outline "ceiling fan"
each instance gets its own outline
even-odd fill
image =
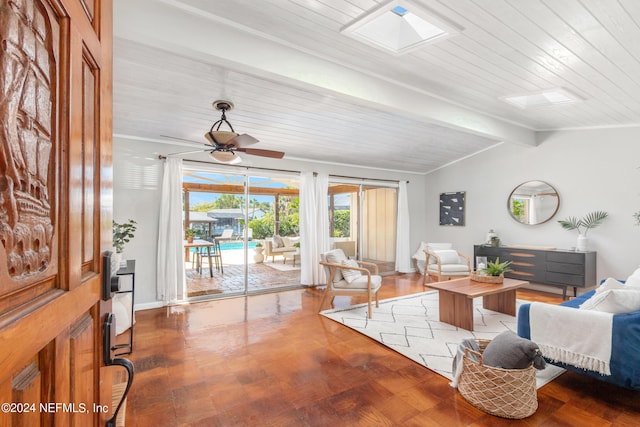
[[[208,143],[202,143],[206,147],[201,151],[208,152],[211,158],[218,162],[230,164],[240,163],[243,160],[238,156],[237,152],[258,156],[282,159],[285,153],[278,151],[252,148],[246,147],[259,142],[259,140],[247,134],[240,134],[236,133],[226,117],[226,112],[233,109],[234,105],[231,101],[223,100],[217,100],[213,102],[213,106],[216,110],[221,111],[221,118],[213,123],[209,131],[203,134]],[[191,154],[202,150],[169,154],[172,155]],[[184,140],[190,142],[196,142],[175,137],[164,136],[173,139]],[[230,130],[219,130],[224,123]]]

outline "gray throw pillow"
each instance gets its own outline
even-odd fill
[[[284,244],[281,236],[277,235],[276,234],[273,238],[273,248],[277,248],[284,247]]]
[[[537,344],[527,339],[520,337],[515,333],[511,331],[505,331],[498,335],[488,344],[483,353],[483,362],[485,365],[507,369],[524,369],[528,367],[532,364],[538,369],[544,369],[545,365],[545,361],[540,352]]]

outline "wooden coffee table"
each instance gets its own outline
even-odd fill
[[[439,290],[439,313],[440,321],[471,331],[473,330],[473,299],[477,297],[483,297],[483,308],[507,314],[512,316],[516,316],[516,289],[530,283],[526,281],[505,278],[503,284],[494,284],[472,281],[469,277],[440,282],[430,283],[426,286]]]

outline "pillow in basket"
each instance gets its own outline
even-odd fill
[[[536,369],[544,369],[546,364],[537,344],[527,339],[520,337],[515,333],[511,331],[505,331],[496,336],[487,346],[482,355],[483,363],[486,365],[506,369],[524,369],[533,364]]]

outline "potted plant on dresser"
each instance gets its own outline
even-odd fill
[[[575,217],[568,217],[567,219],[558,221],[563,228],[569,230],[577,230],[579,234],[577,240],[577,251],[588,251],[588,242],[587,233],[589,229],[594,228],[602,224],[602,222],[608,217],[608,213],[604,211],[594,211],[579,219]]]

